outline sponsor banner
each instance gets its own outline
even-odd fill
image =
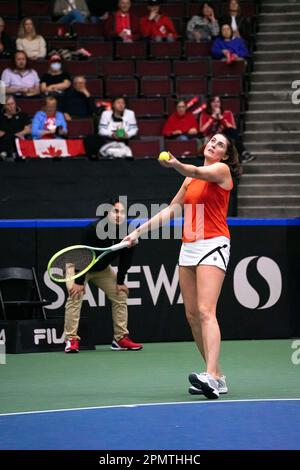
[[[50,139],[30,140],[26,140],[16,139],[16,144],[19,157],[30,158],[49,158],[72,157],[82,156],[86,154],[84,144],[82,139],[67,139],[69,140],[62,139]]]

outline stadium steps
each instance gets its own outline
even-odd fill
[[[300,79],[300,0],[286,2],[271,0],[263,0],[261,7],[261,11],[258,18],[259,30],[256,37],[257,41],[257,48],[253,57],[253,68],[248,96],[248,108],[245,114],[245,123],[244,142],[247,149],[256,156],[256,160],[243,165],[243,175],[239,187],[239,216],[246,217],[300,217],[300,104],[296,103],[300,98],[296,92],[296,84],[292,87],[292,82]]]

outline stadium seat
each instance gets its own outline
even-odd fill
[[[220,61],[212,61],[212,75],[213,77],[234,76],[241,76],[245,73],[245,69],[246,67],[244,61],[239,61],[233,62],[230,64],[226,64],[225,62],[218,60]]]
[[[68,121],[67,125],[68,129],[68,136],[70,137],[77,138],[85,136],[94,134],[94,130],[93,123],[92,119],[73,119],[72,121]]]
[[[241,99],[238,97],[231,98],[225,97],[222,96],[222,100],[223,106],[224,109],[228,109],[232,111],[236,116],[239,116],[242,111],[243,111]]]
[[[130,147],[132,151],[134,160],[135,159],[148,158],[157,158],[160,152],[160,140],[158,139],[156,140],[134,140],[130,141]]]
[[[240,95],[243,91],[242,80],[239,78],[227,79],[226,77],[225,79],[221,78],[213,78],[210,85],[211,87],[211,94],[214,95]]]
[[[98,79],[87,79],[87,87],[92,96],[97,97],[102,97],[103,95],[103,84],[102,79],[96,78]]]
[[[211,42],[209,42],[199,43],[186,41],[185,44],[184,49],[185,47],[185,53],[186,57],[210,57],[211,55]]]
[[[47,73],[49,69],[49,62],[46,58],[45,60],[37,61],[29,60],[28,62],[28,66],[33,69],[37,72],[40,78],[41,78],[43,74]],[[63,68],[65,68],[65,61],[63,64]]]
[[[179,18],[183,19],[186,15],[186,11],[185,4],[187,2],[180,2],[176,3],[166,3],[162,4],[161,9],[162,13],[168,16],[173,19],[174,18]]]
[[[10,1],[1,1],[0,4],[0,8],[1,16],[5,18],[6,19],[7,17],[12,18],[14,18],[18,16],[18,1],[16,0],[12,0]]]
[[[135,70],[134,61],[127,60],[125,61],[106,61],[102,62],[102,73],[104,77],[114,76],[123,77],[130,77],[134,76]]]
[[[173,85],[171,80],[167,77],[155,77],[147,78],[143,77],[141,80],[141,96],[160,96],[169,95],[173,93]]]
[[[30,116],[34,116],[34,114],[42,109],[44,103],[44,99],[26,99],[16,98],[17,105],[22,111],[22,112],[26,113]]]
[[[83,75],[87,77],[97,77],[98,73],[97,66],[97,61],[94,59],[90,60],[82,61],[65,61],[64,66],[65,71],[69,72],[72,77],[72,78],[76,75]]]
[[[79,37],[83,37],[92,38],[90,37],[99,38],[104,36],[104,34],[103,24],[101,21],[100,23],[94,24],[88,23],[84,24],[78,23],[74,23],[74,30],[77,34]]]
[[[183,141],[171,140],[165,139],[165,146],[166,150],[171,152],[174,156],[179,157],[185,156],[188,157],[196,157],[197,155],[197,141],[196,139],[192,139],[187,141]]]
[[[23,0],[21,8],[22,12],[22,16],[27,16],[31,17],[38,16],[51,16],[52,14],[51,7],[51,3],[52,2]]]
[[[175,77],[184,76],[191,76],[196,77],[209,75],[209,61],[205,59],[204,60],[192,61],[194,62],[188,61],[174,61],[173,68]]]
[[[165,120],[163,119],[139,119],[138,124],[139,130],[139,134],[142,136],[160,136],[162,133],[162,129],[165,122]]]
[[[137,94],[138,89],[137,88],[137,83],[136,79],[132,78],[128,79],[111,79],[107,78],[105,84],[106,82],[106,97],[125,96],[130,96],[135,97]]]
[[[86,41],[81,39],[80,42],[80,47],[82,47],[92,53],[93,56],[97,58],[99,57],[102,58],[112,58],[113,54],[113,44],[108,42],[96,42]]]
[[[73,51],[77,50],[79,48],[78,43],[76,40],[60,39],[53,39],[49,40],[49,45],[48,50],[50,51],[53,49],[57,50],[60,49],[65,49]]]
[[[115,57],[118,59],[124,59],[145,58],[146,56],[146,45],[144,42],[140,42],[126,43],[117,42],[116,44],[116,48]]]
[[[207,94],[207,82],[206,78],[202,79],[190,78],[180,78],[176,79],[176,92],[177,96],[195,95],[203,94],[203,95]]]
[[[147,60],[143,61],[137,61],[136,66],[136,71],[137,75],[142,77],[145,76],[168,76],[172,73],[171,66],[171,62],[170,60],[166,60],[152,61]]]
[[[5,21],[5,32],[10,36],[14,38],[18,37],[17,36],[20,24],[20,22],[18,21]],[[2,63],[3,62],[1,58],[1,65]],[[1,8],[1,4],[0,2],[0,6]]]
[[[150,57],[155,59],[156,58],[175,58],[179,59],[181,56],[181,43],[179,42],[167,43],[158,43],[154,42],[150,44]]]
[[[160,117],[164,115],[164,105],[163,100],[158,98],[150,99],[142,99],[144,98],[138,99],[133,98],[128,100],[128,108],[133,110],[137,117]]]

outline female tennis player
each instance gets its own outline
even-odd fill
[[[188,391],[193,394],[202,394],[211,399],[218,398],[220,393],[228,393],[225,378],[221,373],[219,364],[220,344],[220,331],[216,316],[216,307],[225,275],[229,259],[230,245],[230,235],[226,220],[230,193],[233,186],[232,176],[239,176],[240,170],[237,151],[230,140],[222,134],[215,134],[207,144],[204,150],[204,167],[199,167],[181,163],[171,155],[169,160],[159,162],[167,168],[173,168],[186,177],[180,189],[169,206],[128,235],[125,240],[134,243],[142,234],[153,230],[158,225],[162,225],[178,214],[178,208],[184,208],[184,218],[183,241],[179,258],[179,280],[187,317],[197,346],[204,359],[206,366],[206,371],[201,373],[193,373],[188,376],[192,386]]]

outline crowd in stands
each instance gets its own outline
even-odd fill
[[[253,158],[244,147],[237,122],[232,111],[226,108],[221,96],[206,86],[210,69],[215,60],[227,67],[225,76],[229,85],[230,78],[235,77],[242,83],[243,79],[242,72],[247,68],[247,61],[251,56],[253,25],[253,17],[243,16],[242,9],[243,2],[232,0],[222,3],[222,9],[216,14],[216,2],[193,2],[195,14],[177,23],[170,14],[170,8],[165,12],[167,4],[159,0],[151,0],[135,3],[128,0],[105,1],[87,0],[55,0],[51,17],[52,34],[43,38],[43,22],[37,22],[34,17],[26,16],[20,19],[16,33],[10,34],[5,31],[12,20],[0,16],[0,55],[1,79],[6,87],[6,99],[0,114],[0,158],[16,154],[15,139],[65,138],[69,135],[69,127],[75,119],[93,119],[95,132],[84,136],[87,155],[118,156],[131,156],[130,141],[135,138],[143,139],[143,125],[139,126],[139,118],[126,102],[129,98],[144,98],[148,95],[145,91],[148,76],[154,84],[157,76],[169,91],[150,94],[150,98],[164,101],[163,111],[155,117],[164,118],[164,125],[153,136],[181,142],[197,142],[197,149],[214,133],[222,131],[235,140],[242,162]],[[138,55],[128,56],[128,67],[134,67],[133,78],[131,73],[106,75],[101,78],[98,73],[85,73],[85,66],[89,63],[96,68],[96,60],[105,62],[112,54],[115,60],[110,62],[111,70],[118,61],[122,65],[126,56],[118,57],[118,46],[123,43],[127,45],[141,44],[143,51],[141,57],[149,66],[149,73],[136,77]],[[62,49],[54,46],[58,35],[73,53],[81,55],[77,74],[69,71]],[[158,47],[180,45],[179,53],[159,57],[159,64],[151,54],[147,58],[148,52],[156,42]],[[181,73],[188,78],[188,84],[175,75],[178,64],[199,66],[198,73]],[[88,30],[84,30],[85,41],[76,39],[76,30],[80,34],[80,25],[101,30],[101,37],[90,40]],[[29,98],[33,104],[39,102],[40,108],[28,114],[21,109]],[[198,95],[200,102],[206,105],[194,110],[188,104],[192,95]],[[104,57],[97,52],[97,47],[109,46],[113,52]],[[127,94],[123,89],[128,75],[130,84],[135,86],[134,91]],[[191,61],[187,60],[190,43],[198,48]],[[233,93],[229,90],[219,94],[239,97],[244,93],[242,88]],[[134,8],[138,5],[144,8],[144,14],[138,16]],[[81,49],[72,51],[72,41],[74,37]],[[209,53],[213,61],[203,61]],[[168,72],[163,71],[164,65],[173,69]],[[208,63],[206,72],[199,69]],[[105,79],[105,94],[102,87]],[[142,114],[147,117],[147,108]]]

